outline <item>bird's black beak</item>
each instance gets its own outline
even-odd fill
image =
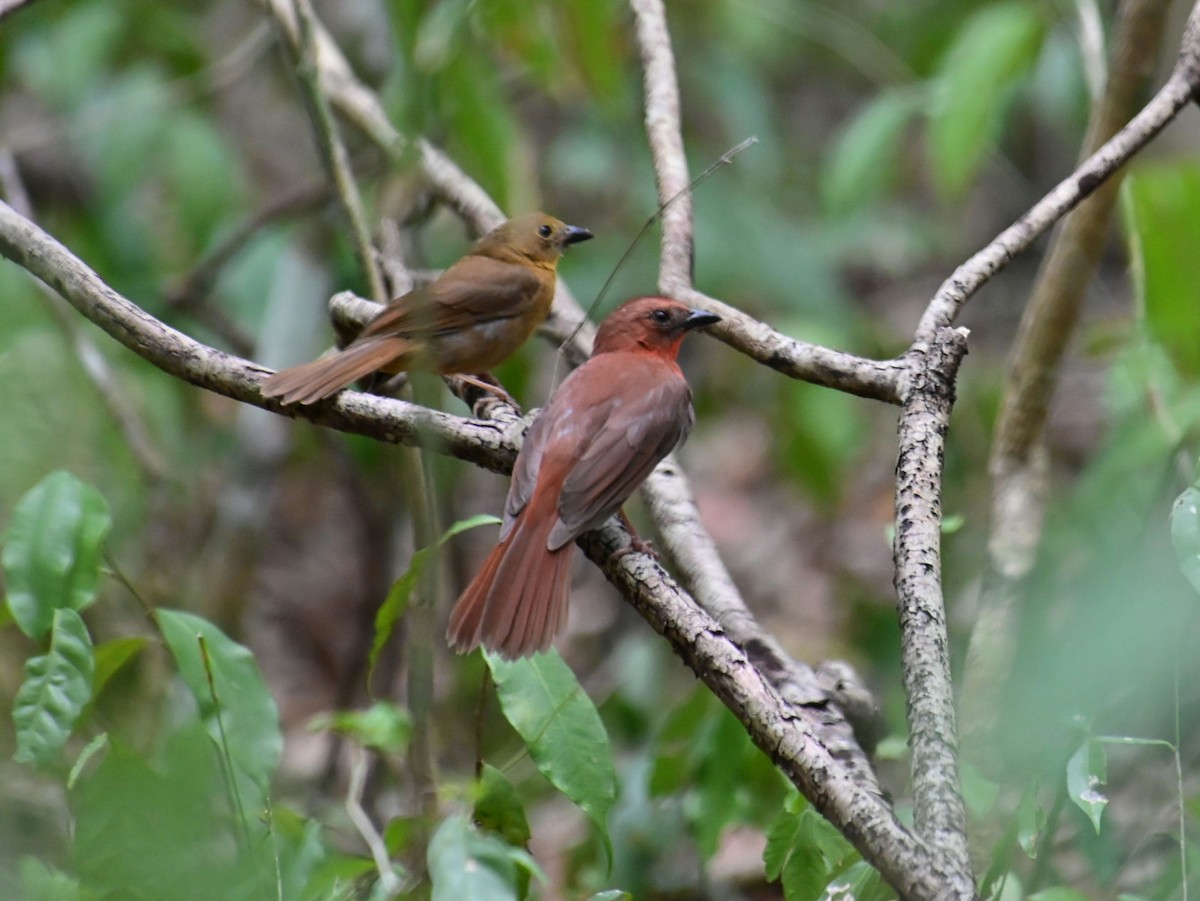
[[[592,232],[586,228],[569,225],[565,229],[563,240],[563,245],[567,246],[585,241],[593,238],[594,236]]]
[[[691,330],[708,326],[721,321],[721,317],[709,312],[700,310],[692,310],[686,319],[683,321],[682,326],[685,330]]]

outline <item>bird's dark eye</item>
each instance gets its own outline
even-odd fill
[[[551,226],[547,224],[542,224],[544,225],[539,226],[538,231],[539,236],[546,238],[550,237],[553,231]]]
[[[664,309],[657,309],[652,312],[651,317],[656,323],[667,325],[671,320],[670,313]]]

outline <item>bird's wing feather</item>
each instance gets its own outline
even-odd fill
[[[657,465],[687,434],[693,421],[690,391],[678,368],[642,358],[618,362],[613,378],[630,378],[645,388],[635,393],[614,393],[613,400],[620,403],[605,404],[598,415],[589,416],[590,434],[581,454],[566,476],[559,496],[558,511],[559,520],[549,537],[548,547],[554,549],[563,546],[588,529],[594,528],[616,511]]]
[[[515,317],[527,310],[530,300],[543,285],[544,278],[539,269],[470,254],[459,260],[433,282],[392,301],[363,330],[359,338],[385,333],[411,337],[426,336]]]

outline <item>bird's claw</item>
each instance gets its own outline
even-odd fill
[[[660,559],[652,541],[644,540],[635,535],[633,535],[629,544],[613,552],[610,557],[610,562],[615,563],[629,554],[638,553],[649,556],[657,562]]]

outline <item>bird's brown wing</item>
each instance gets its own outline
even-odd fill
[[[405,337],[419,337],[457,330],[484,323],[516,317],[527,311],[529,305],[549,275],[536,268],[470,254],[456,262],[432,283],[394,300],[362,330],[360,338],[384,334]]]
[[[565,478],[558,501],[558,522],[549,535],[548,546],[551,551],[563,546],[585,531],[596,527],[616,511],[657,465],[687,434],[694,420],[690,391],[678,368],[640,357],[624,360],[625,354],[607,354],[600,358],[612,362],[612,380],[638,386],[634,391],[615,391],[600,416],[588,416],[593,429],[585,448]]]

